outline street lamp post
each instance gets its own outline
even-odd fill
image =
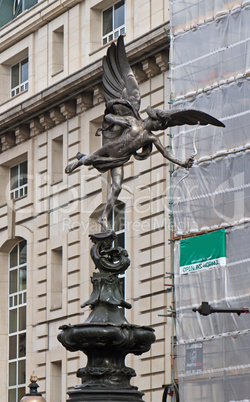
[[[22,402],[46,402],[46,401],[42,396],[42,394],[38,393],[37,390],[39,386],[37,383],[37,377],[34,372],[31,374],[29,387],[30,391],[30,392],[24,395],[24,397],[19,401]]]

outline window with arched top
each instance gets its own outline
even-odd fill
[[[27,295],[27,243],[24,239],[16,245],[9,254],[9,326],[8,359],[8,402],[19,402],[22,397],[25,393],[26,379],[26,317]]]
[[[117,236],[114,242],[114,247],[120,246],[121,247],[125,249],[125,204],[121,202],[118,202],[114,207],[109,217],[109,226],[113,229]],[[125,273],[119,275],[120,289],[122,295],[125,300]]]
[[[118,202],[114,207],[109,217],[109,227],[113,229],[117,236],[116,241],[115,239],[114,246],[119,246],[125,248],[125,204],[121,202]]]

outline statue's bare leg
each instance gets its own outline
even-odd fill
[[[108,218],[117,200],[122,188],[122,186],[124,171],[123,166],[122,166],[111,169],[112,185],[112,189],[107,201],[100,219],[98,221],[104,229],[106,231],[111,229],[109,226],[108,222]]]
[[[108,162],[117,161],[117,157],[108,156],[111,147],[113,150],[118,146],[114,143],[110,144],[107,144],[92,153],[93,154],[87,155],[83,154],[79,152],[76,156],[78,160],[68,165],[65,169],[65,173],[69,174],[70,173],[74,170],[80,166],[84,165],[86,166],[90,166],[96,163],[103,163]]]
[[[65,173],[69,174],[70,173],[77,168],[82,165],[83,165],[86,158],[86,155],[79,152],[78,152],[76,156],[77,159],[78,160],[68,165],[67,166],[65,169]]]

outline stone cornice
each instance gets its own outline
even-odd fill
[[[86,66],[55,84],[34,95],[17,105],[9,109],[0,116],[0,136],[6,135],[6,133],[15,133],[18,127],[29,124],[30,126],[30,136],[35,135],[45,129],[45,123],[41,124],[45,115],[54,117],[50,119],[54,124],[58,124],[67,118],[73,117],[74,113],[66,114],[61,113],[67,103],[74,104],[76,113],[91,107],[103,100],[101,92],[102,59],[98,59],[93,63]],[[126,49],[129,61],[133,69],[143,73],[143,66],[147,66],[145,72],[137,77],[140,82],[159,73],[164,70],[163,66],[164,62],[166,71],[168,67],[168,59],[166,55],[166,51],[169,45],[169,40],[166,34],[166,29],[169,29],[168,22],[151,31],[147,34],[127,44]],[[61,115],[55,114],[55,110],[60,111]],[[85,101],[83,95],[88,97]],[[150,59],[150,63],[146,62]],[[92,99],[92,104],[89,100]],[[162,54],[162,57],[158,56]]]

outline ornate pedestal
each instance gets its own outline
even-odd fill
[[[89,300],[80,307],[90,306],[92,311],[84,323],[76,325],[65,325],[61,327],[62,331],[58,336],[59,341],[70,351],[83,351],[88,357],[87,367],[78,369],[77,376],[82,379],[82,384],[68,392],[69,397],[68,401],[102,401],[109,402],[132,401],[137,402],[142,401],[143,394],[130,384],[130,379],[137,374],[132,368],[126,367],[124,361],[127,354],[131,353],[138,355],[148,351],[155,339],[154,331],[151,327],[132,325],[124,318],[123,308],[131,308],[130,304],[123,300],[119,288],[118,274],[123,273],[128,267],[130,263],[127,251],[119,247],[112,249],[112,243],[115,237],[114,232],[106,232],[90,236],[94,244],[91,250],[91,256],[100,273],[94,273],[91,279],[93,286],[93,291]]]

